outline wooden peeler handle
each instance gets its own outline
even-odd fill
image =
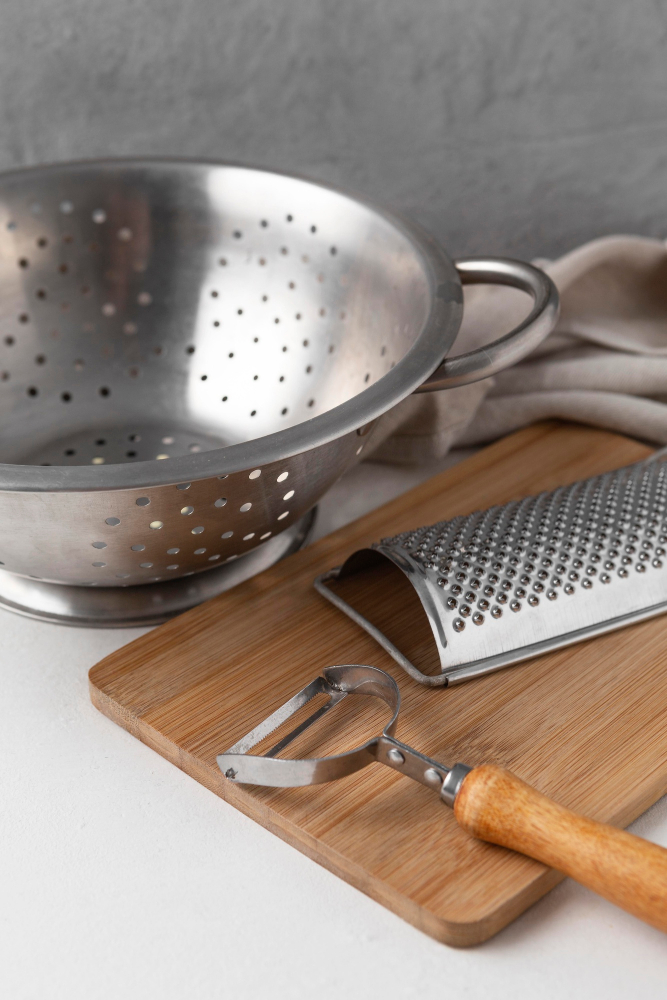
[[[557,804],[503,768],[493,765],[482,765],[471,770],[463,780],[454,801],[455,816],[461,827],[477,838],[515,850],[561,871],[615,904],[662,931],[667,933],[667,850],[626,832],[581,816]]]

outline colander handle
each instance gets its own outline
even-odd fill
[[[533,307],[529,315],[514,329],[490,344],[452,358],[446,358],[415,392],[428,392],[465,385],[493,375],[513,365],[528,354],[553,330],[559,316],[559,296],[555,285],[548,275],[533,265],[509,258],[461,258],[454,262],[463,284],[497,284],[509,286],[530,294],[533,299]]]

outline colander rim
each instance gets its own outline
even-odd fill
[[[346,401],[317,416],[264,436],[213,450],[168,459],[92,466],[40,466],[0,463],[0,490],[35,492],[81,492],[143,489],[212,478],[285,460],[327,444],[373,422],[413,392],[440,364],[447,355],[458,333],[462,316],[462,287],[458,273],[450,257],[433,236],[414,221],[348,188],[318,180],[303,174],[238,161],[170,156],[126,156],[58,161],[0,172],[0,185],[18,176],[57,173],[88,168],[115,169],[157,166],[165,168],[232,168],[285,177],[337,194],[377,214],[401,233],[412,246],[426,276],[430,293],[430,308],[425,321],[411,348],[393,368],[376,382]]]

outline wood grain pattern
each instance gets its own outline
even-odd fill
[[[615,904],[662,931],[667,933],[667,850],[646,840],[572,812],[537,791],[504,768],[494,765],[482,765],[473,769],[465,778],[454,803],[454,812],[459,825],[470,834],[488,842],[515,850],[561,871]]]
[[[645,456],[649,449],[619,436],[574,425],[533,426],[496,444],[214,600],[192,610],[110,655],[90,671],[91,699],[101,711],[205,785],[299,849],[437,939],[456,945],[472,945],[493,935],[559,881],[563,875],[537,862],[469,837],[432,792],[377,764],[334,784],[299,789],[256,789],[233,785],[220,774],[215,758],[329,664],[352,662],[376,664],[396,677],[403,696],[397,737],[445,763],[499,763],[567,807],[599,821],[625,826],[667,791],[667,657],[664,640],[666,620],[658,618],[449,689],[427,690],[409,679],[372,639],[314,591],[311,581],[355,549],[387,535],[600,473]],[[408,656],[423,638],[415,618],[401,644]]]

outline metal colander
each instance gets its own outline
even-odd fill
[[[287,175],[243,167],[171,161],[107,161],[22,170],[0,177],[0,562],[5,571],[39,581],[81,587],[113,587],[160,582],[218,566],[243,555],[296,522],[363,451],[374,420],[413,390],[446,387],[483,377],[518,359],[544,337],[555,321],[558,300],[549,279],[528,265],[498,260],[460,262],[463,280],[504,282],[528,291],[536,301],[528,320],[490,348],[439,365],[455,339],[462,311],[461,276],[444,252],[417,228],[339,191]]]

